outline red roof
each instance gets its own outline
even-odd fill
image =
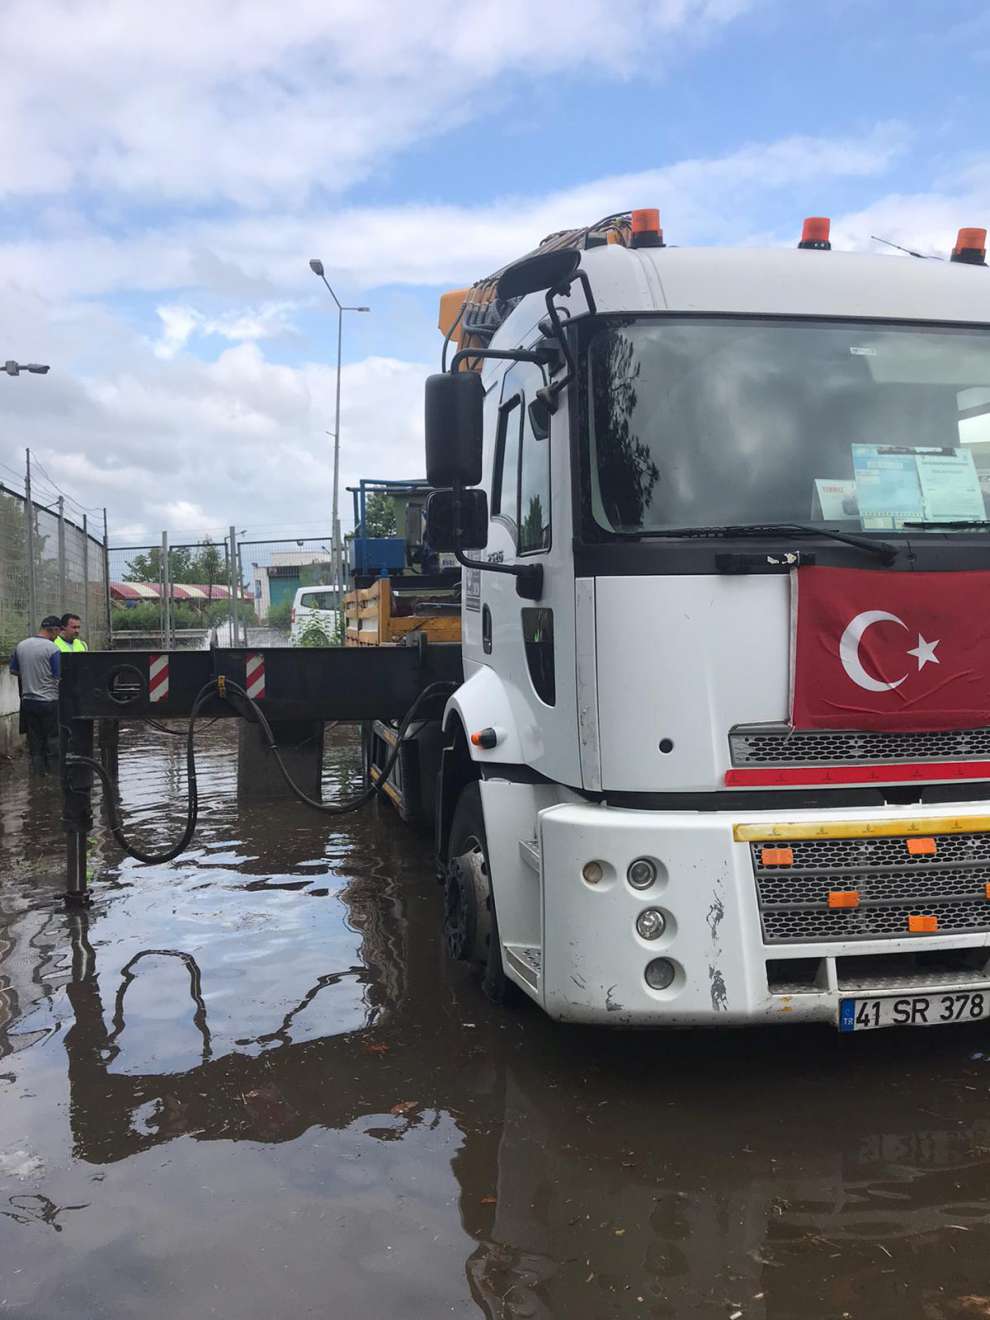
[[[184,601],[215,601],[229,599],[230,592],[227,586],[216,584],[197,584],[177,583],[170,586],[170,597],[175,600]],[[112,581],[109,586],[112,600],[124,601],[157,600],[161,598],[161,589],[158,583],[134,582],[118,582]]]

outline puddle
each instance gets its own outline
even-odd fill
[[[26,784],[19,767],[0,767],[0,1313],[54,1317],[302,1316],[671,1317],[975,1317],[988,1315],[990,1071],[985,1026],[843,1039],[826,1030],[615,1034],[553,1025],[532,1009],[494,1010],[442,952],[429,845],[381,806],[330,823],[290,803],[236,810],[234,729],[221,724],[204,733],[199,768],[204,813],[193,853],[162,868],[137,867],[97,831],[93,846],[94,908],[76,917],[60,910],[63,842],[57,794]],[[136,728],[121,741],[121,784],[129,819],[159,844],[180,830],[182,776],[177,741]],[[327,739],[326,790],[357,784],[356,740],[340,728]]]

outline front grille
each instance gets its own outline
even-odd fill
[[[795,731],[784,725],[765,724],[734,727],[729,734],[731,764],[736,767],[862,764],[990,759],[990,728],[969,730],[905,733],[842,731]]]
[[[907,937],[909,915],[936,916],[939,934],[990,932],[990,832],[935,835],[935,854],[909,855],[905,837],[795,840],[786,842],[793,855],[792,865],[763,865],[763,848],[778,848],[780,843],[753,842],[750,846],[765,943],[772,944]],[[829,908],[829,891],[852,891],[859,893],[859,905],[854,908]]]

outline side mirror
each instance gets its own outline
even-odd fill
[[[426,474],[428,482],[434,487],[476,486],[482,479],[482,446],[484,387],[479,373],[470,371],[430,375],[426,381],[425,394],[425,426]]]
[[[499,278],[497,292],[500,299],[511,300],[530,293],[563,287],[571,282],[580,264],[581,255],[578,249],[561,249],[535,253],[511,265],[505,269]]]
[[[487,497],[483,490],[473,489],[451,490],[435,490],[430,494],[426,508],[425,538],[431,549],[437,552],[451,552],[485,548],[487,544],[489,523]]]

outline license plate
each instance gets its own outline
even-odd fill
[[[980,1020],[990,1017],[990,992],[983,991],[967,992],[960,991],[925,995],[910,995],[844,999],[840,1001],[838,1027],[841,1032],[852,1032],[900,1025],[917,1026],[928,1026]]]

